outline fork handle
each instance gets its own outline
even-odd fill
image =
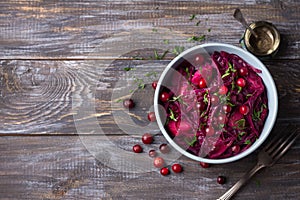
[[[256,164],[253,168],[246,173],[238,182],[234,185],[225,193],[219,198],[216,200],[228,200],[244,185],[254,174],[265,166],[260,164]]]

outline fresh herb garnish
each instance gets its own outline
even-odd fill
[[[242,87],[238,86],[237,85],[238,89],[238,93],[240,93],[242,91]]]
[[[157,75],[157,72],[148,72],[143,76],[148,77],[154,76],[156,79]]]
[[[172,53],[175,53],[173,54],[178,55],[184,51],[184,47],[182,46],[175,46],[173,50],[172,49]]]
[[[189,42],[200,42],[206,39],[206,35],[201,35],[203,36],[193,36],[187,39]]]
[[[266,105],[264,104],[262,104],[261,109],[258,111],[253,110],[253,113],[252,118],[255,122],[256,121],[260,120],[261,113],[263,112],[264,108],[266,108]]]
[[[241,119],[237,121],[236,120],[237,128],[241,129],[241,130],[245,128],[245,124],[246,120],[245,119]]]
[[[208,104],[209,100],[208,99],[208,91],[206,91],[206,92],[203,97],[204,97],[203,102],[207,104]]]
[[[170,114],[169,118],[174,121],[177,121],[177,118],[176,118],[174,113],[172,109],[169,109],[170,113]]]
[[[125,67],[124,70],[126,71],[130,71],[134,69],[135,68],[129,67]]]
[[[241,131],[238,135],[238,139],[241,140],[242,139],[242,135],[243,136],[247,133],[243,131],[242,133]]]
[[[206,31],[211,32],[211,28],[210,28]]]
[[[144,89],[146,85],[147,84],[145,84],[143,79],[134,77],[134,82],[137,83],[139,89]]]
[[[168,39],[164,39],[163,42],[165,44],[169,44],[169,40]]]
[[[247,145],[251,144],[251,141],[250,140],[247,140],[243,143]]]
[[[114,101],[117,103],[119,103],[123,101],[123,99],[118,99]]]
[[[195,24],[195,26],[200,26],[198,25],[202,22],[200,20],[196,22],[198,23]]]
[[[187,141],[189,140],[186,138],[184,139],[186,143],[190,146],[194,146],[194,145],[197,141],[197,137],[198,136],[194,135],[191,141]]]
[[[158,31],[155,27],[154,29],[153,27],[152,32],[158,32]]]

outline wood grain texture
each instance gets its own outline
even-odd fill
[[[245,171],[255,164],[256,152],[242,160],[231,164],[215,165],[207,169],[201,168],[197,162],[181,157],[176,162],[182,163],[184,167],[184,174],[172,174],[167,177],[162,177],[155,168],[153,172],[137,173],[121,172],[105,166],[101,160],[97,160],[89,154],[78,137],[70,136],[59,137],[37,136],[35,137],[0,137],[1,162],[0,169],[0,191],[1,199],[96,199],[209,199],[215,199],[240,178]],[[295,159],[299,151],[300,145],[299,140],[279,163],[272,167],[257,174],[250,182],[234,199],[280,199],[295,200],[299,195],[299,161]],[[223,185],[216,184],[216,178],[219,174],[227,177],[227,183]],[[112,137],[111,139],[120,144],[124,143],[122,138]],[[275,130],[280,130],[283,126],[282,124]],[[147,152],[140,155],[148,157]],[[136,142],[133,138],[132,143]]]
[[[1,1],[0,6],[0,41],[1,47],[0,58],[7,59],[47,58],[51,57],[58,58],[90,57],[94,56],[101,57],[101,53],[94,51],[95,47],[99,46],[103,40],[113,37],[114,34],[139,28],[166,28],[172,31],[178,31],[189,36],[206,34],[207,38],[206,42],[223,42],[237,45],[244,29],[232,16],[234,9],[240,7],[249,22],[261,20],[270,21],[276,25],[282,34],[282,46],[278,58],[299,58],[299,43],[300,39],[299,26],[300,5],[298,1],[267,1],[263,0],[257,1],[251,0],[242,2],[226,1],[171,1],[153,1],[149,0],[140,2],[134,1],[102,1],[90,0],[85,2],[77,1],[19,1],[9,2]],[[188,20],[192,14],[196,14],[196,19]],[[199,26],[194,25],[199,21]]]
[[[0,122],[0,130],[1,134],[22,134],[26,133],[33,134],[46,134],[50,133],[55,134],[76,134],[74,119],[78,114],[77,103],[84,102],[86,96],[94,95],[95,111],[88,116],[83,116],[90,118],[97,117],[100,125],[105,131],[118,134],[123,133],[116,124],[113,113],[123,109],[121,102],[117,104],[118,96],[122,99],[132,97],[137,104],[136,109],[132,110],[129,114],[136,124],[141,126],[148,125],[147,114],[151,110],[154,92],[150,85],[154,79],[156,80],[169,61],[149,60],[122,60],[110,61],[110,64],[99,61],[26,61],[19,60],[13,61],[4,61],[1,61],[0,75],[1,77]],[[273,76],[278,88],[280,104],[278,120],[291,120],[299,124],[299,97],[300,81],[299,77],[300,69],[297,61],[288,62],[279,60],[265,62]],[[138,85],[137,78],[143,79],[143,84],[148,84],[145,89],[140,89],[131,94],[130,90],[136,89]],[[129,66],[136,70],[129,71],[125,71],[124,68]],[[124,125],[129,122],[125,119],[120,123]],[[86,122],[85,126],[91,125]]]

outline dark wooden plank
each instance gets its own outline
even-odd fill
[[[93,119],[97,119],[105,132],[117,134],[123,134],[117,125],[126,126],[128,115],[119,117],[113,113],[123,109],[121,102],[117,102],[118,97],[125,98],[133,98],[138,106],[129,113],[133,121],[133,125],[145,126],[149,123],[146,116],[152,106],[154,90],[148,84],[145,89],[136,90],[133,94],[129,91],[138,87],[137,79],[143,79],[143,83],[150,84],[159,77],[160,74],[169,61],[149,60],[138,60],[134,61],[128,60],[103,61],[99,60],[89,61],[1,61],[0,74],[1,76],[0,89],[1,94],[0,103],[0,130],[1,134],[22,134],[26,133],[31,134],[76,134],[76,129],[74,125],[74,120],[78,121],[77,125],[83,125],[87,127],[94,123]],[[299,89],[300,85],[299,78],[299,65],[297,60],[288,62],[281,60],[265,62],[272,74],[277,85],[278,89],[280,104],[278,116],[278,120],[290,120],[299,123]],[[89,99],[93,99],[93,94],[95,98],[95,105],[90,113],[86,110],[78,110]],[[123,69],[129,66],[135,69],[127,72]],[[81,123],[83,119],[86,123]]]
[[[95,51],[95,47],[99,47],[106,39],[115,38],[114,34],[138,29],[166,28],[170,30],[170,34],[177,32],[188,35],[179,41],[182,44],[186,43],[186,38],[195,35],[207,35],[207,42],[223,42],[237,45],[244,29],[232,16],[235,7],[241,7],[248,21],[266,20],[274,23],[282,33],[283,39],[283,44],[278,58],[299,58],[299,42],[300,38],[299,29],[299,13],[300,6],[299,1],[279,1],[253,0],[240,2],[232,1],[174,1],[170,3],[166,1],[121,1],[117,0],[111,1],[104,1],[90,0],[85,2],[75,1],[62,2],[56,1],[1,1],[0,6],[0,42],[1,46],[0,59],[24,59],[31,58],[35,59],[60,58],[104,57],[103,53]],[[195,13],[197,18],[191,21],[189,17]],[[161,33],[156,35],[157,39],[162,37]],[[146,42],[150,38],[140,37]],[[199,26],[194,25],[200,20]]]
[[[59,199],[63,198],[70,199],[166,199],[210,199],[216,199],[232,185],[249,169],[255,164],[256,152],[244,159],[233,163],[213,166],[207,169],[201,168],[198,162],[182,157],[172,161],[181,163],[184,167],[184,172],[178,175],[173,173],[167,177],[162,177],[155,168],[152,172],[131,172],[131,168],[115,169],[104,164],[105,160],[96,160],[85,148],[77,136],[60,136],[12,137],[0,137],[0,193],[1,199]],[[237,195],[235,199],[285,199],[289,200],[296,199],[300,194],[299,175],[299,162],[295,159],[299,156],[300,143],[298,140],[290,151],[274,166],[257,174]],[[139,141],[139,139],[113,136],[111,140],[116,143],[115,153],[121,153],[121,146],[130,151],[131,145]],[[219,174],[227,177],[227,183],[223,185],[216,184],[216,178]],[[135,156],[139,159],[149,161],[147,152]],[[124,165],[129,160],[124,156],[122,161]],[[282,129],[282,124],[274,130]],[[153,146],[157,149],[157,140]]]

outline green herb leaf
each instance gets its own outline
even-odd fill
[[[238,93],[240,93],[242,91],[242,87],[238,86],[237,85],[238,89]]]
[[[200,26],[198,25],[202,22],[200,20],[196,22],[198,23],[195,24],[195,26]]]
[[[169,40],[167,39],[165,39],[163,40],[164,44],[169,44]]]
[[[230,75],[230,72],[226,72],[221,76],[222,80],[223,78]]]
[[[251,141],[250,140],[247,140],[243,143],[247,145],[251,144]]]
[[[189,42],[200,42],[206,39],[206,35],[201,35],[203,36],[193,36],[187,39]]]
[[[210,28],[206,31],[211,32],[211,28]]]
[[[170,119],[174,121],[177,121],[177,118],[176,118],[174,113],[172,109],[169,109],[170,113]]]
[[[264,108],[266,108],[266,105],[264,104],[262,104],[261,109],[258,111],[253,110],[253,113],[252,118],[255,122],[256,121],[260,120],[261,113],[263,112]]]
[[[123,101],[123,99],[118,99],[114,101],[117,103],[119,103]]]
[[[153,75],[156,79],[157,75],[157,72],[148,72],[143,76],[148,77],[152,77]]]
[[[153,27],[152,32],[158,32],[158,31],[155,27],[154,29]]]
[[[245,128],[245,124],[246,120],[245,119],[241,119],[237,121],[236,120],[237,128],[241,129],[241,130]]]
[[[166,55],[169,51],[170,50],[167,50],[161,55],[158,54],[157,50],[154,50],[154,57],[156,60],[160,60],[164,59]]]
[[[135,68],[129,67],[125,67],[124,70],[126,71],[130,71],[134,69]]]
[[[195,14],[192,14],[189,19],[190,20],[192,21],[193,20],[197,17],[196,16]]]
[[[198,136],[194,135],[191,141],[187,141],[189,140],[186,138],[184,139],[187,144],[189,144],[189,146],[194,146],[194,145],[197,141],[197,137]]]
[[[209,100],[208,99],[208,93],[207,91],[204,95],[204,97],[203,102],[207,104],[208,104]]]

